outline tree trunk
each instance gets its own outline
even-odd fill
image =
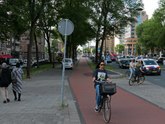
[[[32,51],[32,46],[34,34],[34,26],[35,28],[34,24],[31,24],[30,35],[30,40],[28,46],[27,59],[27,76],[25,77],[30,78],[30,74],[31,66],[32,60],[31,62],[32,58],[32,53],[31,55]]]
[[[49,58],[49,62],[52,63],[52,60],[51,47],[49,35],[48,33],[45,33],[46,37],[45,39],[46,39],[48,46],[48,52]]]
[[[37,68],[39,68],[39,54],[38,50],[37,37],[35,31],[34,33],[34,37],[36,50],[36,56],[37,64]]]
[[[107,32],[106,28],[107,29],[106,25],[107,19],[106,21],[107,17],[107,13],[104,13],[104,23],[103,34],[101,40],[102,40],[100,50],[100,54],[99,58],[100,62],[102,59],[103,45],[105,41],[106,35],[106,30]],[[105,49],[106,49],[106,48],[105,47]]]
[[[96,43],[95,50],[96,48],[95,55],[95,63],[98,63],[99,55],[98,57],[99,54],[98,49],[100,38],[100,34],[101,26],[102,14],[99,18],[99,22],[97,31],[96,36]]]

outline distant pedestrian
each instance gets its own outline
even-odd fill
[[[14,100],[17,101],[15,100],[21,101],[22,86],[23,80],[23,71],[21,67],[20,68],[20,63],[17,63],[15,69],[14,67],[12,71],[12,75],[14,75],[14,76],[16,80],[16,81],[12,83],[12,88],[14,96]]]
[[[8,66],[4,61],[1,66],[0,82],[0,88],[3,99],[3,103],[11,102],[10,101],[8,93],[8,86],[10,85],[11,81],[11,74],[10,70]]]

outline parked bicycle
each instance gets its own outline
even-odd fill
[[[100,90],[101,94],[100,92],[101,96],[100,103],[98,112],[102,111],[103,113],[103,117],[105,122],[108,123],[109,123],[109,122],[111,119],[111,96],[116,93],[116,84],[111,82],[101,81],[97,81],[100,85]]]
[[[139,74],[135,75],[137,74],[132,74],[131,78],[130,78],[128,83],[129,83],[130,86],[134,85],[136,82],[138,85],[143,84],[143,83],[145,80],[145,78],[144,73],[139,72]]]

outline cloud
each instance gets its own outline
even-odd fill
[[[149,17],[150,19],[152,16],[152,15],[157,8],[158,8],[158,4],[159,0],[143,0],[144,5],[144,9]]]

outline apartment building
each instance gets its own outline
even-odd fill
[[[19,46],[20,48],[19,57],[22,59],[27,59],[28,46],[29,42],[30,39],[29,34],[30,33],[26,32],[25,33],[21,35],[20,39],[19,43],[20,42]],[[44,59],[45,57],[45,43],[44,36],[42,35],[39,37],[37,37],[38,54],[39,58],[40,59]],[[35,60],[36,58],[36,51],[35,40],[32,45],[32,53],[31,53],[32,55],[32,59]]]
[[[22,59],[27,59],[27,55],[29,40],[30,40],[29,35],[28,31],[27,33],[26,31],[25,33],[21,35],[19,40],[17,40],[13,38],[9,39],[6,41],[1,41],[0,44],[0,55],[4,55],[8,54],[12,55],[17,58]],[[43,36],[39,37],[37,37],[37,43],[38,47],[39,59],[44,59],[45,57],[45,41]],[[36,57],[36,48],[35,43],[33,43],[32,48],[32,59],[35,59]]]
[[[114,53],[114,36],[111,36],[107,35],[104,42],[103,47],[103,51],[104,53],[107,52],[105,53],[110,52]]]
[[[139,11],[139,16],[136,17],[136,20],[138,20],[134,23],[132,23],[125,28],[124,41],[125,48],[124,53],[126,55],[136,55],[136,43],[138,42],[136,34],[136,26],[140,24],[149,18],[148,17],[148,16],[145,11],[141,11],[140,13]]]

